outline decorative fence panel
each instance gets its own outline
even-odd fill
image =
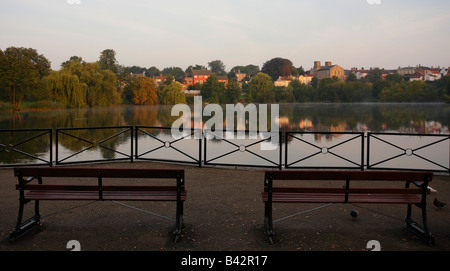
[[[293,168],[297,169],[306,168],[349,169],[359,169],[364,170],[364,133],[350,132],[299,132],[292,131],[286,132],[285,145],[285,168]]]
[[[171,133],[171,128],[166,127],[136,126],[136,130],[135,139],[136,137],[135,154],[137,160],[148,160],[168,162],[176,162],[194,164],[198,164],[201,168],[201,153],[202,131],[193,129],[185,133],[178,138],[174,138]]]
[[[52,166],[52,148],[53,144],[52,139],[52,129],[18,129],[16,130],[10,129],[0,130],[0,167],[25,166],[32,166],[45,165]]]
[[[133,126],[119,126],[117,127],[98,127],[76,128],[60,128],[56,129],[56,165],[66,164],[85,163],[127,160],[133,161]]]
[[[367,142],[368,142],[367,161],[367,169],[377,169],[394,170],[398,169],[405,170],[428,170],[438,172],[450,172],[450,135],[418,134],[379,133],[368,133]]]
[[[205,129],[204,134],[204,165],[211,165],[236,166],[250,167],[282,168],[282,155],[281,132],[265,132],[261,133],[257,132],[234,130],[236,131],[222,131],[216,130],[214,131]]]

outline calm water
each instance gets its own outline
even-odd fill
[[[324,132],[329,131],[372,131],[376,132],[383,131],[410,133],[448,133],[450,124],[450,105],[445,104],[369,104],[280,104],[280,125],[282,130],[303,130]],[[45,128],[61,128],[107,126],[141,125],[148,126],[170,126],[179,117],[170,117],[172,106],[139,106],[126,105],[122,106],[88,108],[80,109],[71,109],[47,111],[25,111],[16,113],[0,112],[0,129]],[[211,117],[204,117],[204,121],[209,119]]]
[[[328,132],[322,135],[310,134],[292,134],[287,138],[289,155],[285,158],[284,149],[281,159],[283,164],[287,164],[291,167],[357,167],[359,163],[366,164],[367,144],[361,147],[361,141],[367,142],[364,137],[358,137],[352,134],[340,134],[340,132],[385,132],[444,135],[449,133],[450,119],[450,105],[446,104],[280,104],[280,127],[282,131]],[[252,145],[255,140],[246,139],[230,140],[207,140],[206,145],[188,137],[184,140],[174,141],[169,130],[153,129],[142,129],[138,134],[138,149],[132,151],[141,158],[196,162],[199,156],[199,146],[202,151],[202,160],[210,164],[224,164],[276,166],[280,159],[278,147],[272,151],[261,151],[259,144]],[[143,126],[170,127],[178,117],[170,117],[172,106],[139,106],[126,105],[122,106],[46,111],[25,111],[16,113],[4,112],[0,113],[0,129],[61,128],[106,127],[113,126]],[[409,168],[417,167],[436,170],[448,170],[449,164],[450,140],[432,137],[416,136],[386,138],[378,136],[371,139],[371,151],[370,164],[382,167]],[[69,162],[124,158],[131,153],[131,137],[129,132],[121,133],[120,129],[65,131],[69,134],[59,134],[58,143],[58,152],[52,145],[53,153],[58,155],[58,161]],[[32,154],[41,159],[48,160],[50,146],[46,137],[38,138],[26,143],[20,143],[34,136],[29,134],[6,133],[0,135],[0,164],[31,163],[37,160],[12,150],[16,149]],[[204,122],[212,117],[203,117]],[[385,140],[394,143],[386,145]],[[283,149],[287,139],[283,139]],[[204,153],[205,146],[207,150],[205,158]],[[402,159],[392,158],[398,156]]]

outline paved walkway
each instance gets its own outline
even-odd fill
[[[293,214],[297,215],[274,223],[275,232],[274,245],[269,244],[263,229],[263,212],[264,206],[261,199],[261,192],[263,188],[263,171],[250,169],[199,168],[191,166],[138,162],[89,165],[92,167],[167,168],[184,168],[186,172],[186,187],[188,195],[185,205],[185,228],[179,243],[172,243],[172,222],[147,213],[151,212],[173,218],[175,206],[173,203],[152,202],[126,202],[126,204],[146,211],[136,210],[115,202],[73,202],[67,201],[41,202],[42,225],[40,230],[12,243],[8,241],[9,234],[16,222],[18,205],[18,193],[15,189],[16,180],[11,169],[0,169],[0,251],[65,251],[68,241],[77,240],[81,246],[81,250],[102,251],[280,251],[365,251],[369,240],[378,240],[383,251],[450,251],[450,176],[435,176],[430,185],[439,192],[429,197],[428,213],[429,225],[436,240],[436,246],[430,247],[405,229],[405,224],[402,220],[406,214],[406,206],[388,205],[350,205],[336,204],[323,207],[323,204],[292,204],[274,205],[274,220]],[[432,204],[435,197],[449,205],[439,209]],[[354,209],[360,213],[357,219],[350,218],[349,212]]]

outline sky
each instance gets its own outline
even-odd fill
[[[50,60],[53,69],[58,70],[61,63],[73,56],[79,56],[88,62],[97,61],[102,50],[111,49],[115,50],[117,62],[125,66],[156,67],[161,70],[167,67],[180,67],[184,70],[191,65],[207,65],[214,60],[222,60],[227,71],[237,65],[257,65],[261,68],[265,62],[276,57],[288,58],[297,67],[312,68],[314,61],[329,61],[346,69],[376,67],[390,69],[407,66],[450,67],[450,0],[431,0],[427,1],[409,0],[227,0],[52,0],[0,0],[0,49],[4,50],[10,46],[32,48]]]

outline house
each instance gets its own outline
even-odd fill
[[[440,79],[441,79],[442,75],[439,70],[428,70],[424,76],[424,81],[436,81]]]
[[[417,72],[409,76],[409,81],[423,81],[423,77],[424,79],[423,75]]]
[[[287,87],[290,83],[292,80],[296,79],[296,77],[291,75],[289,76],[279,76],[279,78],[274,82],[274,86],[279,87]]]
[[[312,79],[314,76],[311,74],[307,74],[303,75],[300,75],[298,78],[298,79],[302,84],[309,85],[311,83]]]
[[[369,73],[370,72],[369,70],[365,70],[363,66],[361,69],[358,70],[356,67],[351,69],[351,72],[353,72],[358,80],[359,80],[366,77]]]
[[[228,77],[226,76],[216,76],[212,71],[208,70],[197,70],[191,69],[191,71],[190,76],[186,75],[184,79],[184,88],[186,89],[188,86],[197,84],[197,83],[201,85],[205,83],[208,78],[213,75],[219,80],[217,81],[224,83],[225,87],[228,83]]]
[[[168,76],[164,76],[161,74],[158,76],[154,76],[152,77],[155,83],[156,84],[160,86],[161,85],[166,81],[167,77]]]
[[[345,70],[341,67],[338,65],[332,65],[332,63],[328,61],[329,62],[325,62],[325,66],[321,67],[319,61],[319,66],[316,66],[316,60],[315,65],[316,70],[315,73],[315,77],[320,80],[326,78],[331,78],[336,77],[340,80],[345,80]]]
[[[238,82],[242,82],[247,75],[246,73],[241,73],[239,68],[237,73],[235,73],[235,74],[237,78]]]
[[[415,73],[417,67],[409,67],[411,66],[401,68],[400,65],[397,70],[397,73],[402,76],[409,75],[411,75]]]

